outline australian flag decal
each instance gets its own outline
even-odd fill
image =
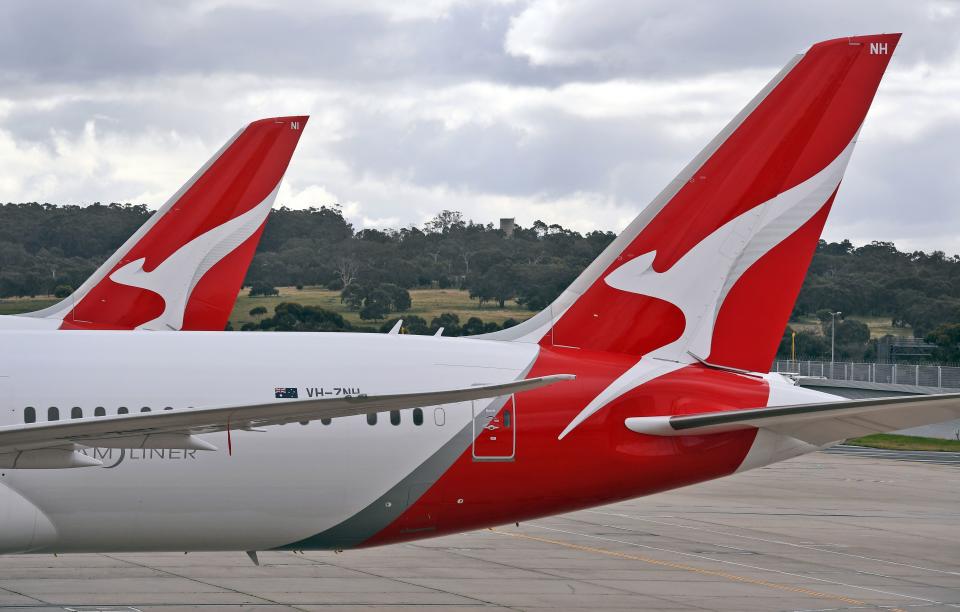
[[[284,399],[292,398],[294,399],[298,398],[298,392],[297,388],[277,387],[275,390],[275,398],[279,399],[283,398]]]

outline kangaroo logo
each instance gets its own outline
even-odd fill
[[[133,261],[114,271],[109,278],[117,283],[147,290],[157,294],[164,300],[164,310],[159,317],[139,325],[137,329],[179,330],[182,326],[187,304],[192,291],[207,272],[215,265],[253,235],[262,224],[273,204],[279,188],[279,181],[277,186],[265,200],[245,213],[195,238],[181,247],[150,272],[144,270],[145,257]]]
[[[657,251],[647,252],[628,261],[608,274],[604,280],[609,286],[619,290],[660,299],[675,305],[684,315],[684,331],[676,340],[651,352],[618,378],[594,399],[571,421],[560,435],[561,439],[579,424],[614,399],[650,380],[690,364],[698,357],[706,358],[710,353],[716,317],[728,293],[745,272],[765,254],[800,228],[815,215],[838,187],[856,141],[855,136],[841,154],[816,175],[760,205],[741,214],[716,230],[682,256],[671,268],[660,273],[652,268]]]

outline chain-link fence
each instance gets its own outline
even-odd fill
[[[931,365],[863,363],[846,362],[801,361],[779,360],[774,363],[771,371],[840,380],[950,388],[960,388],[960,367]]]

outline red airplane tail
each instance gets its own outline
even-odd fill
[[[60,328],[222,330],[228,319],[285,172],[308,118],[298,116],[265,119],[253,122],[237,133],[162,207],[72,295],[52,307],[25,316],[62,320]]]
[[[548,309],[521,325],[488,337],[657,357],[687,363],[697,361],[744,370],[767,371],[773,359],[863,121],[900,35],[884,34],[824,41],[799,54],[752,100],[574,282]]]

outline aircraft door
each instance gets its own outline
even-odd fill
[[[473,461],[514,461],[516,454],[516,443],[517,421],[515,397],[511,395],[504,401],[499,398],[487,405],[485,400],[471,401],[473,417]]]

